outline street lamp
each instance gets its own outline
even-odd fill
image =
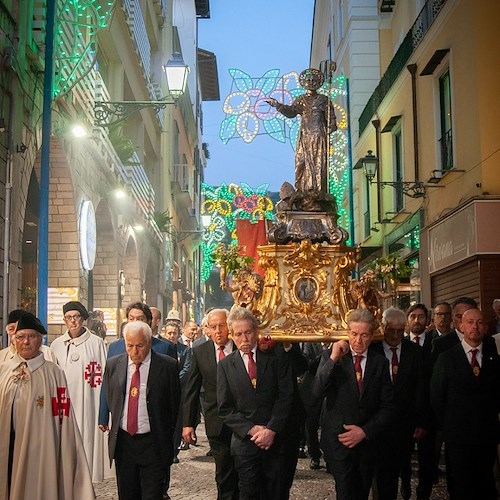
[[[157,101],[103,101],[94,103],[94,125],[97,127],[110,127],[125,120],[131,115],[136,112],[146,108],[152,108],[158,111],[171,104],[175,104],[180,97],[185,91],[189,71],[189,67],[185,64],[180,53],[177,53],[163,66],[166,76],[169,94]]]
[[[414,198],[420,198],[425,196],[427,188],[431,187],[434,188],[440,188],[445,186],[440,186],[425,184],[420,181],[409,182],[407,181],[394,181],[390,182],[378,180],[374,182],[380,187],[383,188],[386,186],[390,186],[400,190],[407,196]],[[372,150],[368,150],[367,155],[361,160],[365,175],[371,185],[378,172],[379,160],[372,152]]]

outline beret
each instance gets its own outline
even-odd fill
[[[21,317],[22,316],[28,312],[21,309],[17,309],[12,311],[8,314],[8,322],[9,324],[14,323],[16,323]]]
[[[20,330],[34,330],[43,335],[48,334],[44,326],[39,319],[29,312],[25,312],[18,320],[17,325],[16,332]]]
[[[73,311],[74,310],[79,312],[85,321],[87,318],[88,320],[89,314],[87,310],[83,304],[78,301],[70,301],[63,305],[63,314],[65,314],[69,311]]]

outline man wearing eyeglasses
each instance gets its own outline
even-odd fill
[[[77,301],[71,301],[63,305],[63,318],[67,329],[65,333],[52,342],[51,349],[55,355],[59,364],[65,372],[77,422],[82,438],[87,459],[91,470],[93,483],[104,480],[104,435],[97,429],[100,395],[106,362],[106,349],[103,339],[92,333],[83,324],[89,315],[84,305]]]
[[[55,364],[45,359],[40,350],[46,330],[39,320],[29,312],[16,319],[16,340],[17,352],[14,357],[0,364],[0,441],[1,445],[0,460],[0,498],[5,499],[62,499],[71,500],[95,498],[88,466],[72,408],[73,401],[68,393],[68,386],[62,369]]]

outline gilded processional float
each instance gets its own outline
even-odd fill
[[[263,279],[244,265],[234,271],[231,285],[227,280],[227,269],[221,264],[221,287],[232,293],[235,305],[250,308],[258,320],[261,336],[278,341],[330,341],[346,338],[346,317],[351,309],[367,308],[378,318],[380,314],[378,299],[382,294],[377,290],[375,274],[368,272],[359,281],[350,279],[360,257],[360,249],[347,246],[348,233],[336,224],[338,219],[336,200],[328,193],[328,161],[330,134],[337,129],[336,116],[329,97],[316,91],[324,84],[324,76],[319,70],[310,68],[301,72],[299,80],[305,91],[288,106],[270,97],[264,101],[286,117],[302,116],[295,155],[295,186],[285,182],[281,187],[276,216],[277,222],[267,234],[268,244],[258,247],[259,267],[265,271]]]

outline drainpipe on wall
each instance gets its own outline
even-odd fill
[[[376,139],[375,150],[375,154],[378,159],[377,180],[377,221],[381,222],[383,218],[382,215],[382,208],[381,187],[380,182],[382,181],[381,177],[382,171],[382,163],[380,141],[380,120],[376,119],[371,122],[375,129]]]
[[[43,102],[42,137],[40,180],[39,232],[38,237],[38,252],[37,313],[41,322],[47,327],[48,313],[48,240],[49,226],[48,222],[49,200],[50,160],[51,120],[52,88],[53,83],[54,33],[56,0],[47,0],[45,46]]]
[[[411,75],[412,97],[413,126],[414,157],[414,175],[415,181],[419,181],[420,176],[419,167],[418,137],[418,126],[417,103],[416,82],[416,78],[417,64],[411,64],[407,66],[407,68]]]

